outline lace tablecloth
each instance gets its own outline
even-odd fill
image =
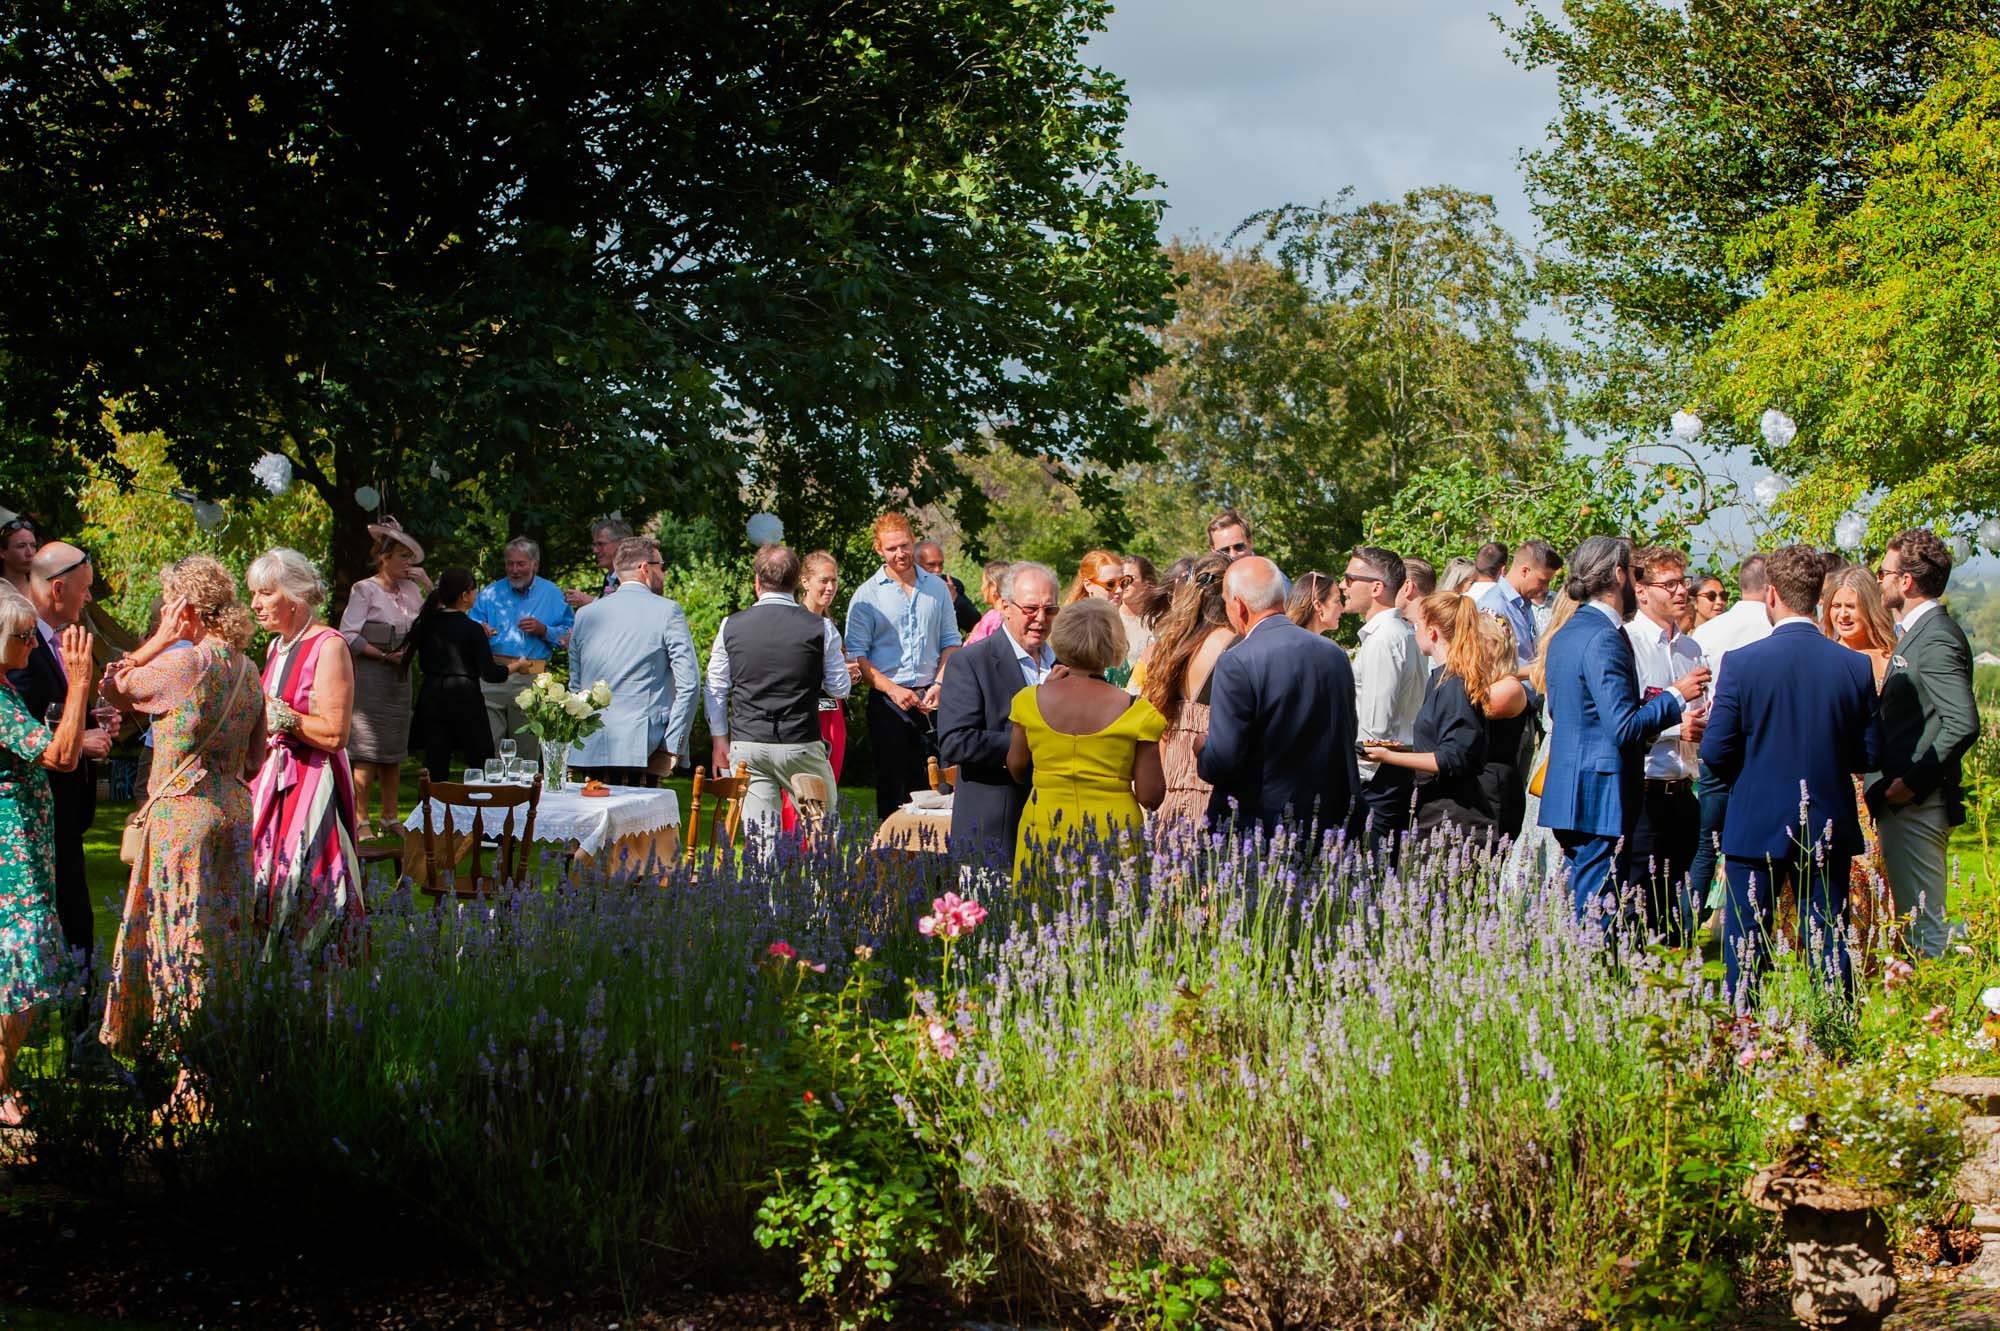
[[[682,824],[676,794],[672,790],[613,786],[608,797],[585,797],[575,788],[543,793],[536,810],[535,837],[537,841],[573,843],[583,855],[595,857],[611,844],[645,836]],[[451,811],[454,830],[469,833],[473,827],[474,809],[454,806]],[[506,810],[486,810],[481,823],[487,835],[497,835]],[[406,819],[406,828],[420,833],[423,827],[421,806]],[[435,826],[441,827],[446,807],[431,800]],[[525,808],[515,810],[517,831],[525,824]]]

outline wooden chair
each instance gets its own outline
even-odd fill
[[[691,865],[696,862],[702,812],[705,800],[711,804],[711,853],[716,848],[734,843],[742,823],[744,800],[748,785],[748,764],[739,762],[732,777],[709,777],[705,768],[697,767],[694,775],[690,804],[685,821],[686,862]]]
[[[959,773],[959,766],[941,767],[939,760],[935,755],[928,758],[927,774],[929,787],[935,793],[941,795],[950,794],[957,784]]]
[[[488,894],[525,875],[543,781],[538,773],[531,786],[473,786],[450,782],[432,782],[426,770],[419,774],[419,797],[422,814],[423,874],[419,889],[441,899],[447,895],[466,899]],[[447,816],[441,834],[436,828],[433,801],[448,811],[462,807],[472,809],[471,832],[457,832],[453,818]],[[490,847],[495,857],[493,874],[482,873],[481,856]],[[505,810],[504,820],[497,829],[488,824],[487,815]],[[525,823],[517,837],[515,830],[517,811],[525,808]],[[469,856],[469,873],[462,876],[455,871]]]

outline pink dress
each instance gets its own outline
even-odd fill
[[[339,627],[353,655],[354,695],[347,752],[350,761],[374,764],[398,764],[407,756],[412,707],[410,671],[363,653],[361,644],[368,640],[383,651],[402,649],[426,596],[419,584],[408,578],[393,592],[372,576],[354,584]]]
[[[364,911],[354,834],[356,823],[355,791],[346,752],[328,753],[293,735],[274,733],[270,737],[270,751],[255,788],[253,800],[257,890],[254,919],[266,938],[267,957],[279,935],[293,936],[308,953],[347,942],[359,932]],[[323,652],[347,650],[340,633],[322,626],[307,631],[289,646],[274,641],[263,676],[264,692],[303,714],[312,711],[316,671]]]
[[[1000,608],[996,607],[987,611],[979,620],[966,638],[967,645],[979,641],[999,630],[1004,622],[1004,614]]]

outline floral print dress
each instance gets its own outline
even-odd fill
[[[13,688],[0,679],[0,1014],[13,1015],[52,999],[69,997],[78,977],[73,959],[64,941],[54,904],[53,798],[39,760],[53,741],[53,733],[30,715]]]
[[[103,1028],[105,1042],[121,1052],[133,1052],[152,1023],[182,1024],[198,1005],[209,977],[231,944],[241,944],[254,890],[250,793],[242,775],[263,729],[263,699],[251,666],[240,653],[210,638],[127,671],[123,685],[137,710],[153,715],[154,755],[147,797],[151,798],[144,851],[133,867],[114,957]],[[206,740],[198,758],[181,772],[182,764]]]

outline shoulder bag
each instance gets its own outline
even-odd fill
[[[160,788],[167,789],[197,763],[214,741],[242,689],[245,677],[252,668],[246,661],[239,669],[233,686],[217,718],[199,744],[183,758]],[[121,834],[120,859],[128,865],[135,864],[144,852],[147,838],[148,820],[154,800],[151,796],[128,817]]]

